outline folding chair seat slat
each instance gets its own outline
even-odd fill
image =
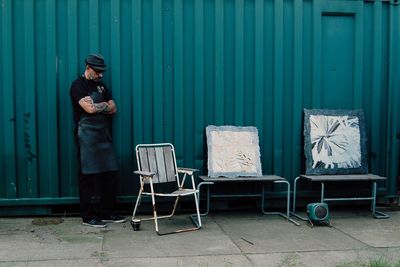
[[[185,195],[189,195],[197,192],[197,190],[189,189],[186,189],[182,190],[177,190],[171,193],[174,193],[172,194],[183,195],[181,196]]]
[[[169,196],[173,197],[184,196],[193,195],[198,192],[196,191],[198,190],[185,189],[187,190],[177,190],[173,192],[169,193],[155,193],[156,196]]]

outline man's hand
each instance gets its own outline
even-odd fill
[[[116,113],[117,110],[115,102],[112,100],[110,100],[107,102],[108,106],[108,111],[104,113],[108,114],[112,114]]]
[[[93,102],[92,98],[89,96],[87,96],[83,98],[79,101],[84,101],[88,103],[92,104]]]

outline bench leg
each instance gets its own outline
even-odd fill
[[[289,213],[294,217],[303,221],[308,221],[308,219],[304,217],[303,217],[296,213],[296,203],[297,189],[297,185],[298,179],[299,181],[301,177],[300,176],[296,177],[294,181],[293,198],[293,205],[292,212]]]
[[[200,208],[200,196],[201,188],[203,185],[207,185],[206,205],[206,210],[204,213],[200,213],[200,216],[206,216],[209,214],[210,206],[210,185],[212,185],[215,183],[211,182],[202,182],[200,183],[199,183],[197,188],[198,190],[198,194],[197,198],[199,203],[199,210]],[[197,216],[197,214],[196,214],[189,215],[193,221],[196,220]]]
[[[274,183],[285,183],[287,186],[287,193],[286,200],[287,198],[286,209],[286,214],[285,214],[281,212],[266,212],[265,209],[264,201],[265,197],[264,183],[263,182],[262,188],[261,201],[261,205],[262,213],[266,215],[277,215],[281,216],[285,218],[289,221],[298,226],[300,225],[298,222],[290,218],[290,185],[287,181],[279,180],[278,181],[274,181]]]
[[[321,182],[321,198],[320,202],[323,203],[324,203],[324,188],[325,190],[324,182]]]
[[[389,218],[389,215],[386,214],[382,212],[376,210],[376,197],[377,183],[375,182],[373,182],[372,187],[372,197],[371,206],[371,210],[373,214],[374,218],[379,219],[384,219]]]

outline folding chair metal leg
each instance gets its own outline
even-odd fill
[[[137,199],[135,205],[134,210],[132,216],[132,220],[134,219],[139,205],[140,205],[142,195],[143,189],[143,187],[141,187],[141,189],[139,191]]]
[[[174,207],[172,213],[169,215],[163,216],[159,216],[158,218],[156,208],[155,197],[153,194],[152,196],[153,212],[153,216],[155,224],[155,229],[158,235],[163,236],[161,235],[166,235],[185,232],[192,231],[194,231],[200,229],[200,227],[196,226],[198,227],[183,229],[179,229],[174,231],[162,233],[159,230],[158,223],[158,219],[168,218],[172,216],[175,212],[180,197],[178,196],[175,201]]]
[[[159,235],[158,223],[158,219],[156,209],[154,201],[153,204],[153,218],[155,225],[155,230]]]
[[[160,216],[157,215],[157,211],[155,197],[154,195],[151,195],[152,200],[153,212],[153,217],[142,218],[140,219],[144,221],[147,220],[154,220],[155,228],[156,233],[161,236],[166,235],[185,232],[197,230],[201,228],[201,222],[198,204],[197,194],[194,194],[196,204],[197,220],[197,221],[190,217],[191,218],[193,223],[196,227],[184,229],[179,229],[174,231],[163,233],[159,232],[158,219],[160,219],[169,218],[173,216],[176,210],[177,205],[179,202],[180,195],[176,198],[172,212],[170,215]],[[140,203],[141,195],[139,195],[137,200],[136,203],[132,218],[132,221],[135,217],[136,212],[139,204]]]
[[[199,208],[199,203],[198,194],[194,194],[196,209],[196,216],[193,213],[190,217],[190,218],[195,225],[200,229],[202,226],[201,220],[201,216]],[[197,217],[198,218],[194,218],[196,217]]]
[[[168,215],[158,216],[158,220],[159,219],[169,218],[173,216],[176,210],[177,205],[179,201],[179,198],[181,197],[178,196],[175,201],[172,212]]]
[[[151,196],[152,200],[153,212],[153,217],[155,225],[155,229],[157,233],[159,233],[158,228],[158,221],[156,209],[155,197],[154,192],[153,184],[154,183],[150,182]]]
[[[174,214],[176,210],[176,208],[180,198],[180,196],[178,196],[178,198],[177,196],[174,204],[173,209],[170,215],[168,216],[171,217],[174,215]]]
[[[193,220],[192,216],[190,216],[190,217],[195,225],[200,229],[202,225],[201,224],[201,219],[199,207],[199,191],[196,191],[198,192],[194,194],[194,198],[195,202],[197,217],[197,221]],[[191,175],[192,187],[193,189],[197,189],[196,188],[194,180],[194,176],[193,174]]]
[[[183,229],[179,229],[174,231],[164,233],[160,233],[158,230],[158,224],[156,230],[156,231],[158,235],[167,235],[172,234],[185,232],[198,230],[199,229],[201,228],[201,220],[200,222],[200,226],[194,221],[193,221],[192,217],[190,217],[195,225],[196,225],[196,227]],[[166,218],[171,217],[174,215],[177,205],[179,201],[180,196],[178,196],[175,201],[175,202],[172,213],[171,214],[166,216],[161,216],[157,218]],[[196,203],[196,209],[199,216],[198,202],[196,196],[196,194],[194,194],[195,199]],[[155,208],[155,204],[154,206],[154,207],[155,217],[156,215]],[[201,216],[197,217],[200,218],[200,217]]]

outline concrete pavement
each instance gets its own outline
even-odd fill
[[[214,212],[203,219],[203,228],[199,231],[163,236],[159,236],[155,233],[152,221],[142,222],[140,231],[133,231],[129,223],[119,224],[109,224],[106,229],[97,229],[81,225],[80,219],[76,217],[66,217],[62,223],[46,218],[40,218],[44,225],[35,225],[37,218],[0,218],[0,266],[343,266],[347,264],[360,264],[382,259],[386,262],[396,263],[400,262],[400,211],[388,211],[389,219],[379,220],[372,218],[371,214],[362,207],[354,207],[358,212],[346,210],[331,210],[333,227],[310,227],[303,221],[300,226],[296,226],[277,216],[264,216],[255,211],[225,212]],[[160,229],[190,224],[187,215],[179,215],[172,221],[161,221]]]

